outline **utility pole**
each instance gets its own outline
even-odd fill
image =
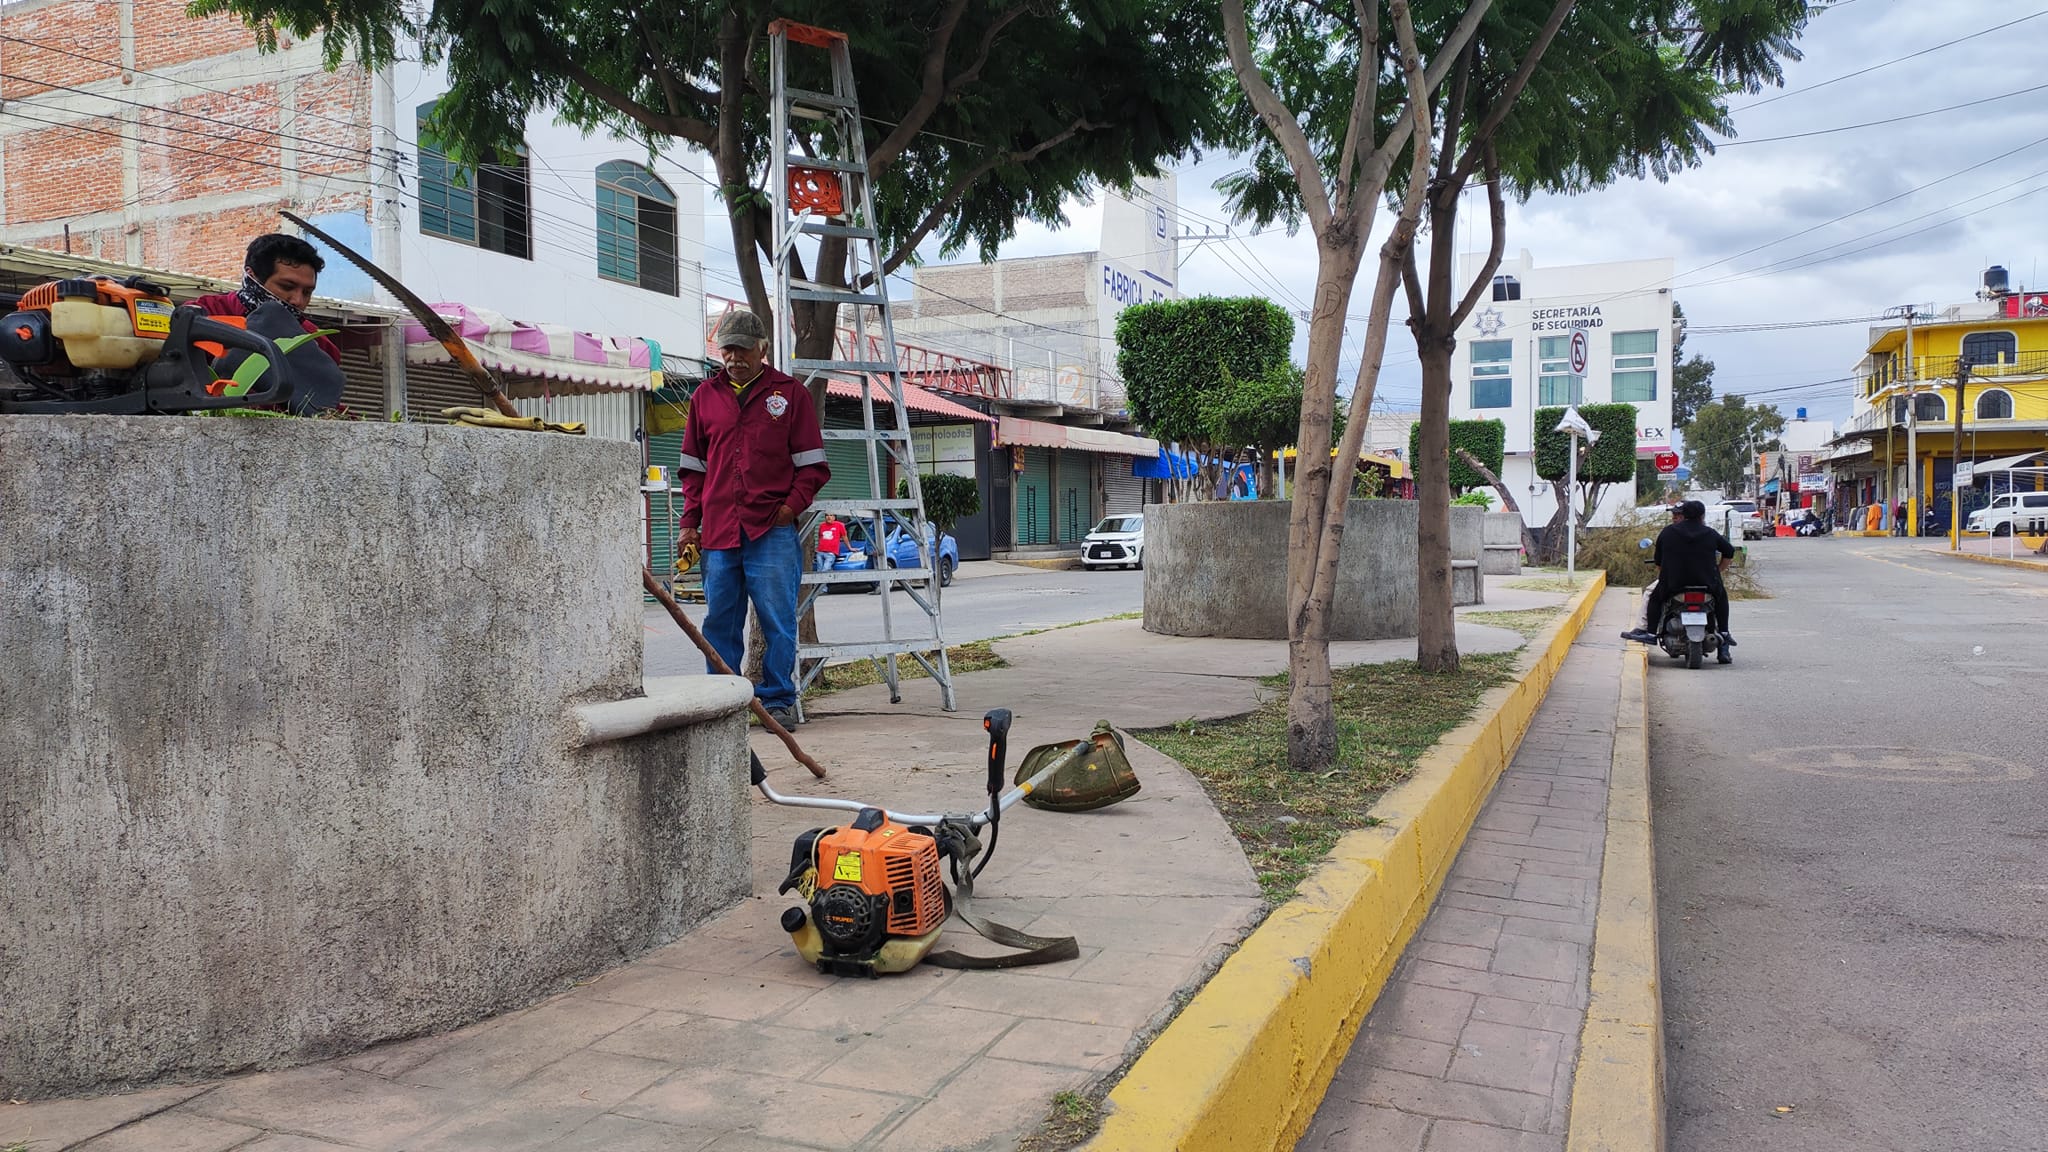
[[[1922,516],[1920,470],[1917,457],[1917,395],[1915,388],[1917,372],[1913,354],[1913,322],[1918,317],[1915,305],[1904,305],[1892,311],[1903,313],[1905,321],[1905,365],[1904,372],[1907,395],[1907,436],[1908,476],[1907,535],[1917,535]]]
[[[1951,489],[1951,551],[1959,551],[1963,519],[1961,488],[1958,478],[1963,447],[1965,400],[1965,388],[1971,372],[1971,362],[1966,358],[1958,357],[1955,369],[1955,408],[1953,414],[1954,439],[1953,444]]]

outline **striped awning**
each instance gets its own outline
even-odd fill
[[[600,335],[575,331],[565,326],[513,320],[499,313],[458,303],[437,303],[430,306],[463,336],[482,364],[511,376],[546,382],[546,390],[560,394],[623,391],[651,391],[662,386],[654,343],[638,337]],[[404,329],[408,364],[449,363],[453,358],[421,325],[409,322]],[[540,392],[530,382],[521,387],[508,380],[508,392],[515,396]]]

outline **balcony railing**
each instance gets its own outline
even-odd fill
[[[2001,357],[1998,361],[1971,362],[1971,381],[2014,380],[2048,377],[2048,350],[2031,350]],[[1914,378],[1925,389],[1953,381],[1960,358],[1953,356],[1914,357]],[[1889,362],[1886,371],[1865,377],[1864,385],[1865,396],[1884,387],[1897,387],[1905,382],[1903,357]]]

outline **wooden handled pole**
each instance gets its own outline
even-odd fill
[[[687,617],[680,605],[647,567],[643,566],[643,585],[664,607],[675,622],[720,674],[737,675],[723,660],[702,633]],[[769,715],[757,698],[750,698],[750,708],[766,728],[780,738],[795,760],[811,771],[814,776],[821,779],[827,776],[826,769],[803,750],[792,735]]]

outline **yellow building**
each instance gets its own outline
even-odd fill
[[[2017,458],[2048,452],[2048,294],[2003,292],[2002,278],[1992,298],[1915,317],[1909,328],[1904,319],[1874,330],[1858,372],[1860,382],[1855,417],[1830,459],[1836,476],[1838,504],[1850,506],[1880,502],[1893,506],[1911,495],[1910,469],[1917,468],[1923,507],[1909,509],[1908,524],[1923,525],[1930,508],[1939,533],[1948,531],[1954,465],[1959,365],[1968,369],[1962,375],[1962,460],[1974,467],[1963,491],[1963,515],[2012,485],[2027,491],[2043,486],[2044,476],[2026,473],[2009,475],[2001,470]],[[2048,465],[2048,454],[2023,463]]]

